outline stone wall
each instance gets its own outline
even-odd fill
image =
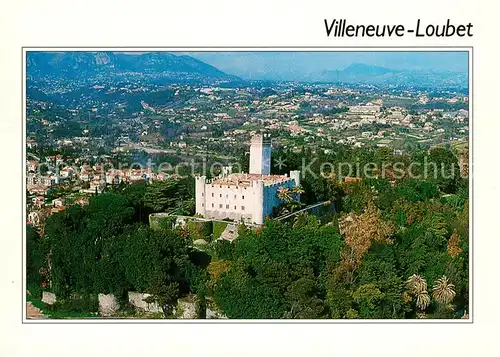
[[[207,307],[206,312],[206,319],[227,319],[227,317],[223,315],[218,311],[209,307]]]
[[[223,315],[215,304],[211,298],[207,297],[206,306],[206,319],[227,319],[227,316]]]
[[[128,292],[128,296],[129,302],[136,310],[151,313],[162,313],[163,311],[157,303],[148,303],[143,300],[147,298],[152,294],[135,292]],[[196,308],[196,295],[190,295],[190,296],[179,299],[177,305],[174,309],[174,314],[176,314],[178,319],[197,319]],[[116,298],[113,294],[98,294],[99,308],[99,314],[106,317],[113,316],[121,308]],[[207,300],[206,319],[227,319],[227,317],[221,314],[210,299]],[[53,293],[44,291],[42,294],[42,301],[49,305],[53,305],[57,300],[56,295]],[[76,294],[71,298],[83,298]]]
[[[181,319],[196,319],[197,316],[196,311],[196,305],[194,301],[183,300],[179,299],[178,301],[177,308],[176,308],[174,313],[179,310],[182,314],[177,318]]]
[[[150,214],[149,219],[150,228],[156,230],[158,230],[168,228],[172,228],[175,222],[175,216],[172,216],[167,213],[152,213],[154,214]]]
[[[112,294],[98,294],[99,308],[99,312],[101,316],[110,316],[117,312],[120,307],[114,295]]]
[[[160,307],[156,302],[154,303],[148,303],[143,300],[152,295],[146,293],[132,292],[128,292],[129,303],[137,309],[138,309],[145,312],[156,313],[162,313],[162,309]]]
[[[206,240],[209,238],[213,231],[213,225],[212,221],[208,221],[204,220],[203,221],[196,219],[192,219],[194,220],[189,220],[187,223],[188,230],[193,240],[201,239],[205,239]]]

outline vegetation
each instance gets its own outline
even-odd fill
[[[219,238],[226,228],[227,227],[227,223],[219,222],[213,222],[213,238],[215,239]]]
[[[47,218],[43,236],[30,227],[27,233],[28,254],[27,259],[28,286],[38,287],[52,291],[63,301],[73,294],[113,293],[120,298],[129,290],[151,293],[150,300],[159,303],[165,316],[170,316],[178,298],[191,293],[196,294],[197,317],[204,318],[208,298],[228,317],[236,319],[338,319],[461,318],[468,310],[468,253],[468,191],[466,179],[432,177],[421,179],[374,176],[346,183],[335,176],[305,177],[300,194],[308,201],[328,200],[336,203],[336,212],[320,219],[308,214],[299,214],[290,223],[268,219],[263,227],[254,230],[240,225],[237,239],[232,242],[212,241],[201,252],[191,247],[193,241],[211,234],[206,226],[193,222],[185,229],[166,226],[152,231],[147,224],[148,213],[159,211],[183,211],[185,202],[192,202],[192,184],[186,179],[162,184],[127,186],[91,198],[87,207],[74,206]],[[347,158],[378,162],[394,159],[391,153],[379,149],[371,151],[347,151],[336,153],[335,161]],[[456,157],[445,148],[432,149],[426,160],[456,165]],[[283,189],[278,195],[284,203],[292,203],[295,192]],[[288,154],[290,165],[312,155],[305,150],[299,155]],[[398,160],[424,160],[423,153],[417,151]],[[223,229],[223,225],[215,223],[210,229],[215,238]]]

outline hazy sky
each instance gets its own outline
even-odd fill
[[[310,73],[315,73],[327,70],[341,70],[353,63],[360,63],[385,67],[393,69],[419,69],[437,71],[468,72],[468,52],[400,52],[191,52],[187,54],[214,66],[227,73],[239,76],[245,79],[274,79],[279,78],[291,80],[297,79]]]

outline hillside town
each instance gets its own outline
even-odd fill
[[[179,158],[202,156],[216,156],[228,162],[239,147],[244,150],[249,137],[263,131],[274,136],[279,145],[297,150],[304,144],[313,149],[329,152],[335,144],[357,147],[387,147],[402,155],[410,147],[445,145],[461,148],[466,146],[469,133],[468,96],[455,93],[443,92],[435,96],[425,92],[407,90],[403,91],[341,88],[310,85],[282,84],[274,88],[258,89],[254,88],[232,89],[213,87],[175,86],[164,89],[128,86],[122,88],[108,87],[104,84],[92,87],[96,92],[147,93],[174,92],[174,96],[183,97],[182,105],[154,105],[141,101],[141,110],[128,114],[120,100],[113,103],[82,99],[75,108],[67,104],[55,107],[54,103],[38,100],[29,101],[26,174],[27,189],[36,207],[47,197],[52,189],[59,186],[70,187],[75,202],[86,196],[101,192],[109,185],[142,181],[162,181],[175,174],[172,169],[159,172],[157,167],[148,167],[143,159],[136,168],[109,168],[113,159],[128,157],[127,164],[133,164],[133,158],[140,153],[152,155],[162,154]],[[49,116],[51,112],[64,111],[69,117]],[[63,131],[70,124],[80,129]],[[43,155],[51,151],[67,154]],[[105,117],[107,122],[99,124]]]

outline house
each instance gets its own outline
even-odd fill
[[[38,184],[39,184],[46,187],[52,187],[55,185],[56,181],[55,177],[51,176],[38,176]]]
[[[26,143],[27,148],[33,149],[34,148],[38,146],[37,142],[34,140],[27,140]]]
[[[65,206],[65,199],[63,198],[57,198],[53,200],[52,201],[52,206],[56,207],[60,207]]]
[[[60,176],[63,178],[68,178],[72,176],[73,172],[73,168],[69,166],[64,166],[60,171]]]
[[[39,162],[35,160],[30,160],[28,161],[27,162],[27,167],[28,171],[35,172],[36,172],[39,166]]]
[[[93,179],[93,176],[91,172],[85,170],[84,172],[82,169],[79,176],[80,180],[85,181],[89,181]]]
[[[41,208],[44,204],[45,201],[43,196],[35,196],[37,197],[33,197],[32,200],[33,206],[37,208]]]
[[[50,214],[59,213],[63,211],[68,207],[65,206],[59,206],[51,208],[50,213]]]
[[[88,205],[89,201],[89,198],[87,197],[83,197],[79,198],[75,201],[76,203],[77,204],[81,206]]]

